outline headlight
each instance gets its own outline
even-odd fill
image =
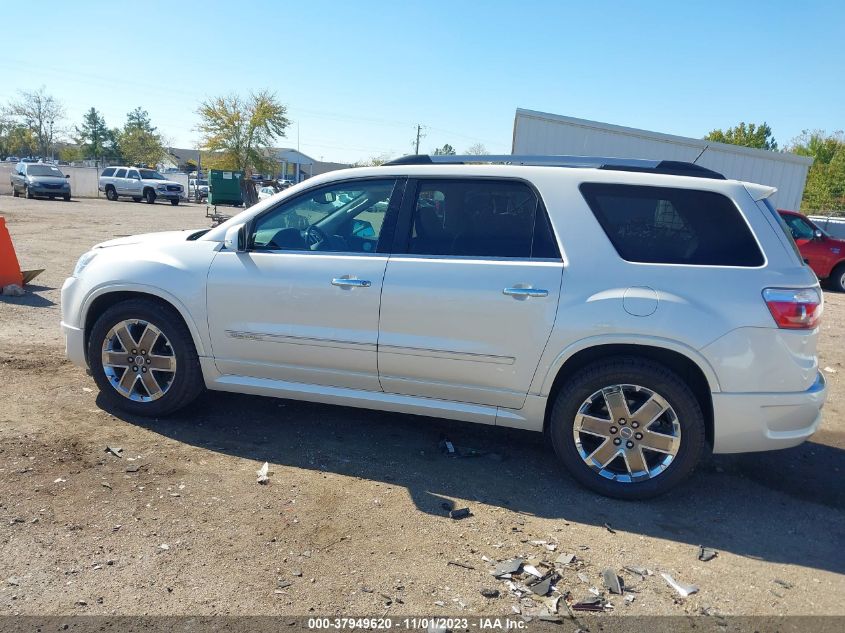
[[[96,251],[89,251],[81,256],[76,264],[73,273],[73,277],[78,277],[82,272],[98,254]]]
[[[155,188],[159,191],[166,191],[166,186],[164,185],[159,185]]]

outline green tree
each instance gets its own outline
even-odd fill
[[[115,155],[115,141],[114,132],[108,128],[103,116],[92,106],[84,115],[82,125],[75,128],[76,134],[76,141],[81,148],[84,156],[98,161],[107,156]]]
[[[274,171],[277,164],[268,153],[277,138],[283,137],[290,122],[286,116],[287,108],[281,104],[273,93],[266,90],[251,94],[246,100],[236,94],[210,99],[202,103],[197,111],[200,117],[199,129],[204,147],[208,153],[203,155],[203,166],[243,171],[244,173]]]
[[[489,153],[486,147],[483,143],[475,143],[465,150],[464,154],[471,155],[485,155],[489,154]]]
[[[454,155],[457,153],[451,145],[447,143],[443,147],[435,149],[432,153],[435,155]]]
[[[128,164],[144,164],[154,168],[166,153],[161,137],[156,131],[156,127],[152,126],[148,112],[139,107],[127,114],[127,119],[122,130],[116,133],[116,139],[120,154]]]
[[[800,209],[805,212],[818,211],[840,213],[845,212],[845,134],[841,131],[828,134],[821,130],[809,131],[805,130],[801,135],[792,141],[789,151],[801,155],[812,157],[815,161],[809,170]]]
[[[34,141],[40,156],[46,157],[50,154],[57,131],[65,115],[64,107],[60,102],[46,93],[43,87],[35,91],[20,91],[18,99],[9,103],[5,111],[7,115],[26,127]]]
[[[715,129],[703,138],[706,140],[743,146],[761,149],[772,150],[777,150],[777,143],[772,135],[772,131],[769,125],[765,122],[759,125],[752,123],[741,122],[736,126],[727,130]]]

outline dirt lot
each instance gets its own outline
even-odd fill
[[[423,418],[209,392],[186,414],[164,420],[135,419],[101,408],[92,379],[65,360],[59,324],[59,289],[80,254],[100,240],[138,232],[206,226],[203,207],[81,201],[28,201],[3,195],[0,202],[24,268],[47,267],[25,298],[0,298],[0,614],[512,614],[515,606],[527,612],[542,606],[540,600],[518,599],[488,573],[488,562],[520,555],[554,561],[560,553],[575,553],[576,562],[565,569],[559,587],[580,599],[602,584],[601,569],[612,566],[636,592],[632,603],[610,595],[616,614],[845,614],[845,489],[845,429],[842,343],[845,330],[845,296],[828,293],[821,345],[822,366],[830,366],[831,394],[823,427],[811,443],[777,453],[713,458],[674,494],[645,504],[611,501],[584,491],[559,469],[540,436]],[[459,445],[492,452],[484,457],[453,459],[436,449],[441,432]],[[660,571],[701,590],[682,600],[664,583]],[[472,510],[473,517],[450,520],[440,505],[447,500]],[[266,459],[271,465],[271,485],[257,486],[255,471]],[[706,563],[697,559],[699,544],[716,549],[719,556]],[[634,564],[655,572],[643,579],[621,568]],[[122,459],[104,452],[106,445],[123,447]],[[482,597],[484,588],[500,589],[499,598]]]

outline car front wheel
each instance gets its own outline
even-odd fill
[[[110,201],[118,201],[118,196],[114,187],[112,186],[107,186],[105,191],[107,199]]]
[[[178,206],[179,204],[179,200],[177,199],[171,199],[171,201],[170,201],[173,206]]]
[[[156,201],[156,196],[155,192],[151,189],[147,189],[144,195],[145,200],[148,204],[152,204]]]
[[[584,368],[558,392],[549,422],[549,431],[556,454],[574,478],[587,487],[605,496],[633,500],[650,498],[664,493],[677,485],[692,472],[700,460],[706,444],[704,416],[697,400],[687,385],[671,370],[653,361],[632,357],[620,357],[594,363]]]
[[[845,292],[845,262],[835,267],[830,276],[829,280],[829,284],[836,292]]]
[[[97,320],[92,328],[88,346],[88,358],[92,373],[103,397],[109,404],[132,414],[152,417],[169,414],[191,403],[203,390],[204,384],[196,350],[189,331],[181,317],[173,308],[150,300],[132,299],[117,304],[106,310]]]

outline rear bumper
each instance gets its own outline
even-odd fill
[[[729,453],[754,452],[793,447],[805,441],[817,430],[822,418],[821,411],[827,396],[827,384],[822,374],[818,373],[814,384],[807,391],[787,393],[712,393],[714,416],[714,453]]]

